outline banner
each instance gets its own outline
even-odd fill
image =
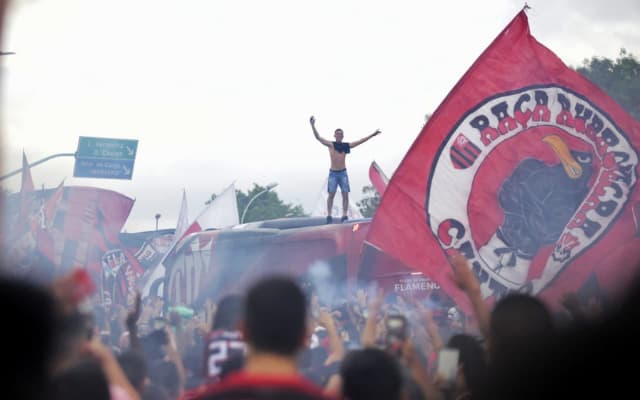
[[[145,277],[142,287],[142,293],[143,297],[151,295],[159,295],[154,290],[164,289],[162,281],[166,279],[166,272],[165,261],[181,249],[187,237],[192,234],[213,228],[219,229],[237,225],[239,222],[235,184],[231,184],[205,207],[191,224],[188,223],[188,214],[186,196],[186,192],[183,191],[183,197],[178,221],[173,239],[168,249],[163,255],[159,262],[155,265]],[[200,247],[205,247],[212,237],[204,235]],[[184,249],[188,252],[191,249],[188,247]]]
[[[132,233],[120,233],[119,238],[124,248],[134,255],[137,260],[146,272],[156,266],[169,249],[172,244],[174,237],[174,229],[163,229],[156,231],[148,231]]]
[[[143,269],[133,254],[120,243],[119,234],[133,206],[134,200],[116,192],[103,189],[84,187],[64,187],[60,185],[56,190],[31,191],[29,213],[25,218],[20,217],[18,212],[8,212],[14,216],[9,219],[11,226],[19,227],[14,234],[8,235],[3,245],[7,251],[11,274],[39,281],[48,281],[77,267],[86,268],[101,291],[102,299],[108,303],[114,302],[123,303],[132,301],[137,279],[142,275]]]
[[[433,279],[459,302],[464,303],[464,297],[451,280],[446,253],[459,252],[466,256],[480,282],[484,299],[494,300],[511,291],[519,291],[540,295],[548,301],[557,300],[563,293],[580,289],[591,276],[605,292],[617,290],[633,276],[640,256],[637,211],[640,197],[636,186],[640,143],[640,125],[598,87],[568,67],[530,34],[526,13],[522,11],[510,23],[463,76],[429,120],[392,177],[372,224],[367,240],[373,245]]]
[[[141,292],[143,299],[150,295],[156,295],[159,293],[152,293],[152,288],[160,288],[160,281],[164,279],[165,269],[163,262],[173,248],[182,237],[190,225],[188,221],[188,207],[186,195],[186,190],[183,189],[183,194],[178,219],[174,233],[166,247],[162,252],[162,255],[156,260],[154,262],[144,274],[141,284]]]

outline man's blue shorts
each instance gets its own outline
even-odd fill
[[[340,170],[330,170],[328,181],[328,193],[335,193],[339,185],[341,192],[350,192],[350,188],[349,181],[346,169]]]

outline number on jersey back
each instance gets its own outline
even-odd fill
[[[246,353],[246,345],[242,338],[241,332],[237,331],[217,330],[210,333],[207,343],[206,354],[206,370],[208,381],[218,381],[225,368],[226,364],[236,361],[239,359],[243,359]]]

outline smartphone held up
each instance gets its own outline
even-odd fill
[[[444,348],[439,351],[438,355],[437,364],[437,371],[436,375],[440,378],[444,380],[448,385],[453,385],[456,380],[458,368],[459,350],[454,348]]]
[[[387,350],[396,355],[401,356],[403,346],[408,336],[408,322],[405,316],[398,314],[395,315],[388,315],[385,321],[386,334],[385,339],[385,343]]]

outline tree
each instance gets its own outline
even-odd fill
[[[289,203],[285,203],[279,197],[273,189],[262,194],[253,201],[250,207],[247,211],[243,222],[259,221],[287,217],[299,217],[306,216],[302,205],[293,205]],[[238,211],[241,216],[250,200],[255,196],[267,188],[254,182],[253,188],[247,191],[246,193],[240,190],[236,190],[236,194],[238,207]],[[214,193],[210,199],[204,204],[208,204],[216,198]]]
[[[356,203],[362,215],[367,218],[372,217],[380,203],[381,198],[379,194],[376,190],[373,185],[367,185],[362,188],[362,192],[364,196],[361,201]]]
[[[624,108],[629,113],[636,119],[640,121],[640,63],[633,54],[629,53],[624,49],[621,49],[618,57],[615,61],[604,57],[593,57],[589,60],[585,59],[582,67],[578,67],[576,70],[597,85],[606,92]]]

